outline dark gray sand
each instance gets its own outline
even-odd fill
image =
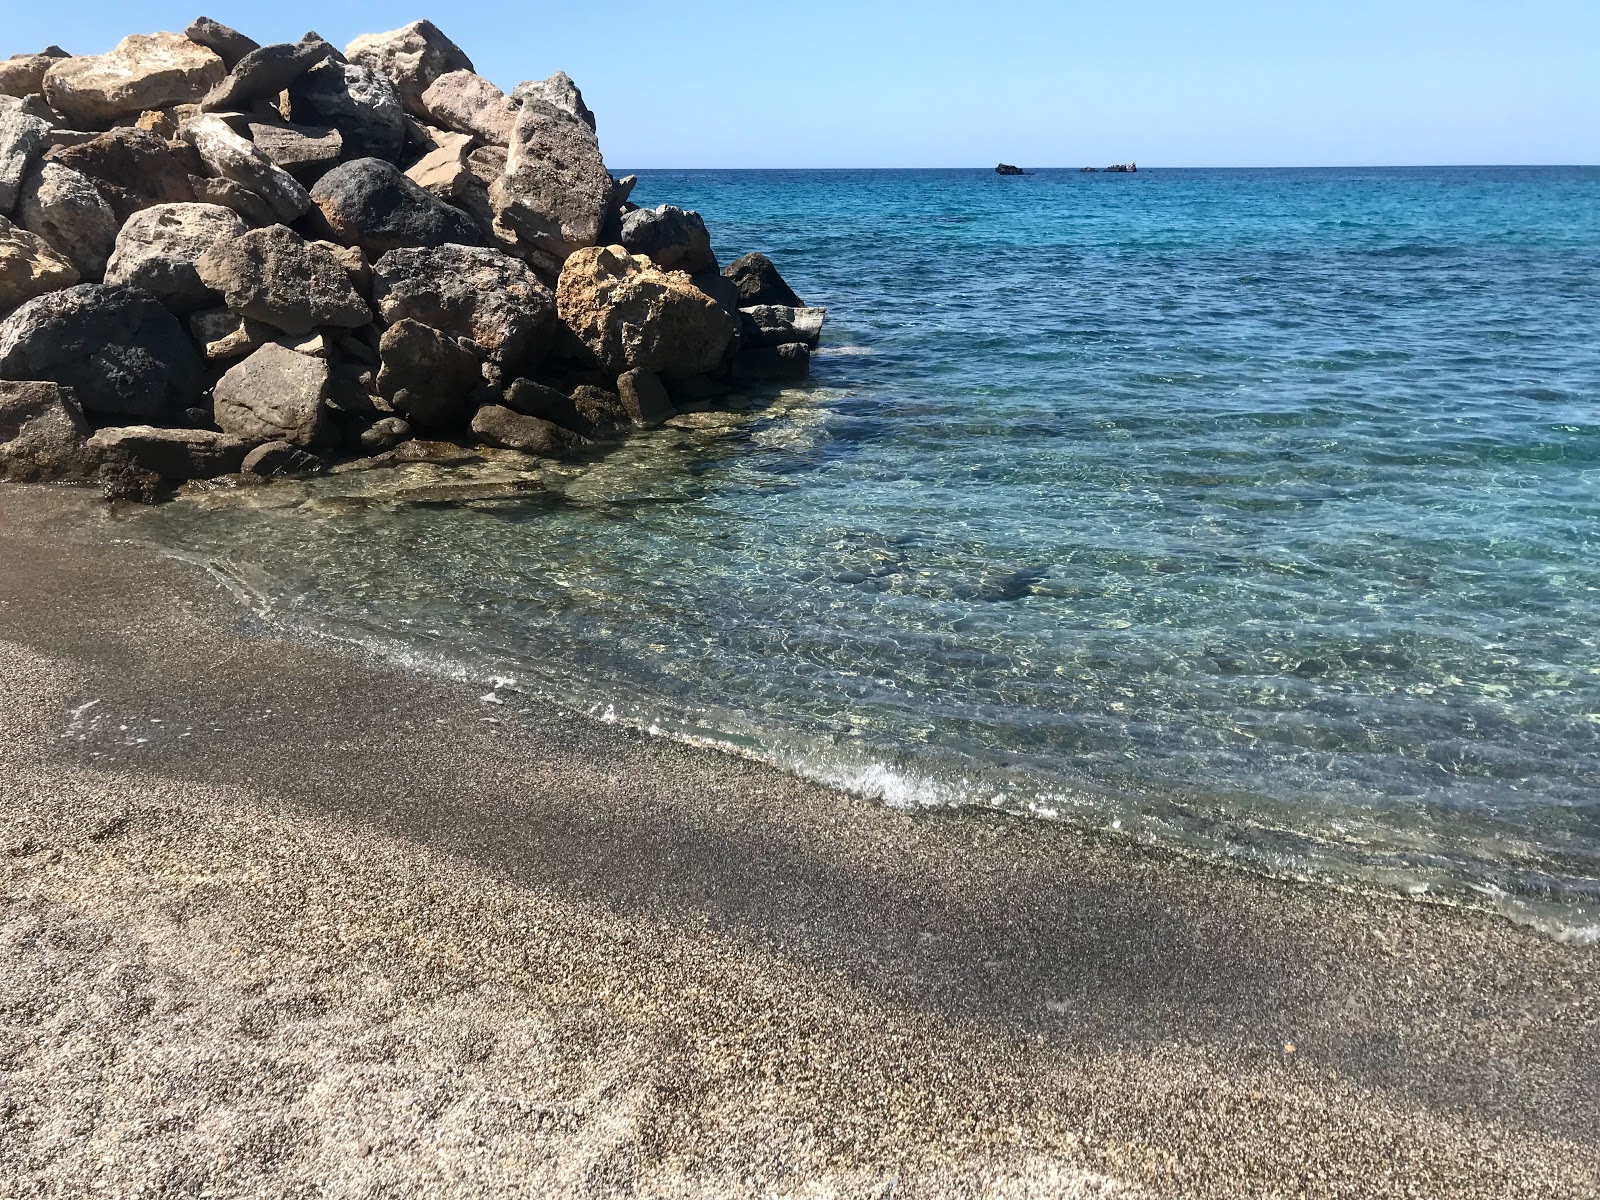
[[[794,780],[764,767],[548,712],[515,722],[478,693],[262,630],[202,573],[87,531],[83,545],[65,544],[48,494],[10,492],[0,499],[0,1186],[4,1196],[1252,1196],[1593,1197],[1600,1194],[1600,955],[1479,914],[1266,881],[1045,826],[979,815],[909,815]]]

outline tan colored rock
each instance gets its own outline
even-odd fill
[[[49,67],[42,81],[42,91],[51,106],[76,121],[91,127],[107,125],[118,118],[182,103],[197,102],[227,74],[221,57],[178,33],[161,33],[127,36],[107,55],[62,58]]]
[[[246,232],[246,225],[236,213],[226,207],[203,203],[155,205],[133,215],[121,228],[105,274],[106,284],[139,287],[153,295],[176,314],[220,303],[220,296],[201,281],[195,267],[200,256],[219,240],[239,238]]]
[[[509,145],[517,115],[517,108],[497,86],[470,70],[457,70],[442,75],[429,86],[422,96],[423,108],[431,119],[446,129],[475,136],[486,142],[502,146]]]
[[[327,361],[300,353],[277,343],[268,343],[228,370],[214,390],[216,420],[221,430],[254,444],[282,440],[304,450],[324,440],[330,423],[325,405],[332,379]]]
[[[0,318],[35,296],[71,286],[79,281],[79,274],[70,260],[39,236],[0,216]]]
[[[369,67],[387,76],[394,84],[407,111],[419,116],[427,115],[421,99],[427,88],[442,75],[452,71],[473,69],[471,59],[430,21],[421,20],[390,32],[356,37],[344,50],[349,63]]]
[[[292,222],[310,210],[312,202],[308,192],[290,175],[238,134],[220,116],[201,115],[184,125],[184,136],[196,149],[213,175],[229,179],[261,197],[282,222]]]
[[[460,198],[477,181],[470,167],[468,158],[473,142],[468,134],[440,131],[435,137],[436,147],[405,172],[407,177],[433,195],[448,201]]]
[[[0,62],[0,95],[23,97],[40,92],[43,79],[49,68],[66,55],[46,53],[16,55]]]
[[[244,357],[280,335],[275,328],[224,308],[213,308],[194,313],[189,318],[190,332],[208,361],[221,361]]]
[[[559,317],[610,374],[620,375],[636,368],[673,378],[708,373],[720,367],[738,328],[733,319],[717,302],[695,287],[687,274],[661,271],[644,256],[630,256],[621,246],[582,248],[567,259],[556,292]]]
[[[91,179],[70,167],[48,161],[37,164],[24,181],[16,212],[17,222],[71,260],[83,280],[97,283],[102,277],[118,236],[119,225],[115,214]]]

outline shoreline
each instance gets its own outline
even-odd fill
[[[212,579],[92,530],[64,543],[44,492],[0,499],[0,863],[7,877],[0,992],[23,1045],[0,1069],[0,1163],[24,1194],[200,1184],[253,1196],[319,1180],[338,1195],[376,1186],[440,1192],[689,1195],[1303,1195],[1588,1196],[1600,1187],[1600,959],[1486,913],[1270,879],[1051,825],[979,813],[900,812],[746,760],[551,710],[537,722],[493,724],[476,691],[261,628]]]

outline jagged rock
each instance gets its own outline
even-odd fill
[[[575,433],[548,420],[522,414],[502,406],[488,405],[479,409],[472,418],[472,430],[483,441],[493,446],[548,458],[563,458],[569,456],[581,447],[583,441]]]
[[[490,248],[447,245],[432,249],[400,249],[385,254],[374,267],[374,296],[380,317],[390,324],[409,317],[453,336],[470,339],[509,372],[525,369],[543,347],[555,313],[554,297],[523,262]]]
[[[0,324],[0,379],[49,381],[73,388],[87,413],[164,419],[182,412],[198,399],[202,384],[200,359],[182,325],[153,297],[140,289],[82,284],[31,299]]]
[[[492,184],[505,172],[508,156],[506,148],[499,146],[481,146],[472,150],[467,159],[468,165],[474,177],[486,187]]]
[[[250,122],[248,126],[251,141],[258,152],[303,183],[311,182],[337,164],[343,152],[343,138],[337,129],[330,126],[281,126]]]
[[[645,258],[630,256],[620,247],[598,247],[578,251],[568,258],[560,276],[557,299],[560,317],[607,372],[616,376],[635,368],[673,376],[707,373],[720,367],[738,326],[720,305],[694,287],[687,274],[662,272]]]
[[[631,254],[645,254],[662,270],[694,273],[716,267],[716,260],[711,248],[710,236],[701,214],[668,205],[662,205],[655,209],[637,209],[622,218],[621,243]]]
[[[619,205],[629,204],[629,199],[638,182],[638,175],[630,174],[617,181],[614,196],[614,202]]]
[[[215,112],[247,108],[255,100],[278,95],[294,81],[336,53],[333,46],[313,32],[304,35],[300,42],[262,46],[249,51],[201,101],[202,111]]]
[[[202,16],[193,21],[185,30],[185,36],[196,43],[211,50],[219,56],[227,70],[231,70],[249,53],[259,48],[259,44],[247,36],[208,17]]]
[[[470,59],[430,21],[421,20],[390,32],[357,37],[346,46],[345,55],[350,62],[372,68],[384,74],[395,86],[406,110],[418,116],[427,116],[422,97],[428,87],[442,75],[452,71],[474,69]]]
[[[799,342],[815,348],[820,342],[827,309],[808,307],[799,308],[778,305],[759,305],[741,309],[743,339],[746,346],[779,346]]]
[[[358,245],[374,258],[396,248],[456,244],[477,245],[483,238],[469,217],[421,188],[391,164],[378,159],[362,159],[344,164],[322,176],[310,194],[337,241],[349,245]]]
[[[288,89],[289,104],[286,116],[296,124],[334,127],[341,134],[344,158],[352,160],[370,157],[397,160],[407,140],[405,118],[398,92],[388,78],[372,68],[352,63],[328,62],[295,80]]]
[[[42,90],[51,107],[87,127],[107,125],[122,117],[200,99],[223,78],[226,69],[219,55],[182,35],[166,33],[125,37],[108,55],[62,58],[50,66],[42,82]]]
[[[520,377],[505,390],[503,401],[504,405],[523,415],[543,419],[575,431],[585,424],[568,395],[553,387]]]
[[[617,389],[621,405],[634,425],[643,428],[654,428],[675,415],[676,411],[661,380],[651,372],[636,369],[618,376]]]
[[[355,437],[355,442],[358,448],[368,453],[378,453],[390,449],[411,438],[413,431],[409,422],[397,417],[384,417],[361,429]]]
[[[801,342],[777,347],[761,346],[746,348],[734,356],[731,367],[733,379],[742,383],[805,378],[809,373],[810,347]]]
[[[508,145],[519,109],[494,84],[469,70],[456,70],[439,76],[422,95],[422,106],[429,118],[446,129],[475,136],[487,142],[502,146]]]
[[[544,81],[526,81],[516,86],[510,98],[513,105],[520,109],[528,101],[542,101],[568,113],[584,123],[593,132],[596,128],[595,116],[584,103],[581,91],[570,77],[560,70]]]
[[[280,220],[287,222],[296,220],[311,208],[311,197],[291,175],[276,165],[218,116],[204,114],[185,125],[185,134],[215,176],[229,179],[264,199]]]
[[[99,429],[88,441],[88,448],[95,457],[110,468],[123,467],[151,474],[161,481],[176,482],[191,479],[204,479],[237,472],[249,445],[245,439],[213,430],[165,428],[137,425]]]
[[[88,478],[91,473],[91,460],[85,444],[89,431],[82,409],[72,389],[53,383],[38,381],[0,382],[0,478],[23,482]]]
[[[197,202],[225,207],[239,215],[248,227],[259,227],[278,223],[278,217],[266,200],[230,179],[205,177],[190,177]]]
[[[197,260],[197,273],[207,286],[222,293],[228,309],[269,324],[289,334],[302,335],[321,325],[355,329],[372,321],[371,310],[352,285],[344,267],[327,250],[307,241],[286,227],[279,225],[251,231],[238,238],[214,245]]]
[[[48,50],[37,54],[18,54],[0,62],[0,95],[22,98],[41,91],[43,78],[48,70],[58,59],[68,57],[64,52],[52,53]],[[50,50],[60,50],[53,46]]]
[[[193,202],[195,198],[188,173],[162,138],[147,131],[120,126],[79,145],[57,147],[47,152],[46,159],[77,171],[91,180],[121,223],[135,212],[155,204]]]
[[[213,389],[216,419],[221,429],[254,444],[281,440],[303,449],[324,442],[331,428],[325,404],[333,378],[327,361],[299,353],[274,342],[261,346],[246,359],[230,368]]]
[[[245,456],[239,469],[241,474],[262,478],[297,478],[319,473],[325,465],[321,458],[284,440],[277,440],[257,446]]]
[[[478,356],[457,340],[415,320],[401,319],[384,332],[380,345],[381,368],[377,382],[380,394],[391,402],[393,408],[415,426],[431,428],[463,424],[483,381]]]
[[[79,273],[71,261],[42,238],[0,216],[0,318],[34,297],[78,283]]]
[[[469,134],[442,132],[435,139],[436,146],[406,171],[406,177],[431,194],[445,201],[456,200],[478,181],[469,164],[469,153],[473,143]]]
[[[246,225],[232,210],[208,203],[157,205],[135,214],[121,229],[104,277],[106,284],[141,287],[175,312],[186,312],[218,302],[219,295],[200,280],[195,265],[201,255],[219,240],[236,238],[246,233]]]
[[[25,180],[16,210],[17,223],[43,239],[72,261],[83,281],[100,281],[118,235],[119,223],[112,209],[89,178],[70,168],[47,161],[37,164]]]
[[[212,361],[221,361],[244,357],[278,336],[280,332],[271,326],[223,308],[212,308],[193,313],[189,318],[190,332],[205,358]]]
[[[50,145],[51,128],[45,121],[26,112],[21,103],[8,103],[0,107],[0,216],[10,216],[15,209],[24,180],[36,161]]]
[[[506,238],[561,258],[594,244],[613,207],[613,184],[592,129],[573,115],[539,99],[527,99],[520,108],[508,151],[506,171],[488,190],[497,230]]]
[[[765,305],[779,305],[797,308],[805,307],[804,303],[789,286],[766,255],[757,253],[746,255],[729,265],[723,273],[738,290],[741,308]]]
[[[618,393],[605,388],[587,384],[573,388],[570,398],[578,419],[573,428],[585,437],[595,440],[615,439],[633,425],[632,417]]]

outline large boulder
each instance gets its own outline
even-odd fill
[[[118,236],[119,222],[109,203],[86,175],[60,164],[47,161],[38,164],[25,180],[15,214],[20,225],[39,236],[72,261],[83,281],[100,282]]]
[[[630,253],[646,255],[662,270],[687,272],[691,275],[716,266],[716,260],[711,248],[710,236],[701,214],[668,205],[662,205],[655,209],[637,209],[625,215],[622,220],[621,243]]]
[[[0,317],[5,316],[22,304],[38,296],[76,284],[79,280],[79,273],[69,259],[42,238],[0,216]]]
[[[222,294],[228,309],[294,335],[304,335],[321,325],[356,329],[372,321],[371,309],[354,288],[344,267],[327,249],[306,240],[283,225],[250,231],[240,237],[215,244],[197,259],[196,270],[204,285]]]
[[[357,37],[345,47],[345,56],[352,63],[371,68],[383,74],[394,84],[407,111],[419,116],[426,116],[423,96],[429,86],[442,75],[453,71],[474,69],[471,59],[430,21],[421,20],[394,31]]]
[[[562,259],[575,250],[593,246],[614,206],[614,183],[605,166],[593,129],[572,114],[540,99],[527,99],[520,108],[508,150],[505,174],[488,190],[496,228],[503,237]]]
[[[137,128],[119,127],[76,145],[55,147],[46,154],[47,159],[80,172],[93,182],[120,221],[124,221],[135,212],[155,204],[193,202],[195,198],[188,172],[159,135]]]
[[[422,104],[428,118],[448,130],[475,136],[487,142],[502,146],[509,145],[518,109],[495,84],[468,70],[457,70],[442,75],[432,83],[423,95]]]
[[[313,181],[338,163],[343,153],[343,138],[338,130],[330,126],[305,126],[250,123],[248,127],[251,142],[258,152],[303,183]]]
[[[394,410],[418,428],[438,428],[464,424],[483,383],[478,356],[465,344],[415,320],[401,319],[385,331],[380,342],[381,369],[377,381],[380,394],[390,402]]]
[[[184,125],[185,136],[214,175],[231,180],[262,198],[281,221],[290,222],[305,214],[311,207],[311,197],[298,182],[237,133],[220,116],[203,115]]]
[[[91,473],[85,442],[89,431],[81,406],[72,390],[51,382],[33,381],[0,381],[0,479],[29,482],[51,479],[85,478]]]
[[[253,445],[280,440],[305,450],[326,440],[331,430],[326,402],[333,379],[327,360],[299,353],[277,343],[268,343],[228,370],[213,390],[217,426]]]
[[[211,50],[220,57],[226,69],[231,71],[245,56],[259,47],[259,43],[239,32],[208,17],[202,16],[193,21],[185,30],[185,37]]]
[[[106,284],[141,287],[175,312],[186,312],[217,303],[220,296],[200,279],[196,267],[199,258],[219,240],[231,240],[246,234],[246,225],[235,212],[221,206],[195,203],[153,206],[133,215],[120,231],[104,277]]]
[[[44,76],[41,88],[50,105],[84,128],[104,127],[123,117],[202,99],[225,75],[224,63],[216,53],[181,34],[163,33],[125,37],[109,54],[63,58],[52,65]]]
[[[25,178],[37,159],[50,145],[51,129],[47,122],[26,112],[22,104],[15,102],[0,103],[0,216],[12,215]]]
[[[729,265],[722,273],[738,290],[740,308],[767,305],[777,305],[798,308],[805,307],[804,303],[789,286],[768,257],[760,253],[750,253]]]
[[[759,305],[741,309],[743,339],[746,346],[779,346],[801,342],[815,348],[820,342],[827,309],[811,307],[798,308],[779,305]]]
[[[582,439],[570,430],[548,420],[519,413],[503,406],[487,405],[475,412],[472,421],[472,430],[481,440],[490,445],[547,458],[565,458],[576,452],[582,446]]]
[[[668,376],[688,376],[711,372],[720,367],[738,328],[731,316],[711,298],[695,288],[687,274],[662,271],[643,256],[630,256],[621,246],[581,249],[569,257],[560,275],[557,298],[559,316],[608,373],[615,375],[637,368]]]
[[[195,404],[202,390],[202,363],[183,325],[152,296],[140,289],[91,284],[81,284],[30,300],[0,324],[0,379],[52,381],[74,390],[87,413],[169,420]]]
[[[300,42],[269,45],[250,50],[201,101],[201,110],[213,112],[245,109],[258,99],[275,97],[297,79],[337,53],[332,45],[313,32],[304,35]]]
[[[546,80],[538,81],[525,81],[514,88],[510,99],[512,104],[519,108],[529,101],[542,101],[568,113],[586,124],[592,131],[596,129],[595,116],[585,103],[581,91],[570,77],[564,72],[558,71]]]
[[[380,316],[390,325],[407,317],[459,338],[470,339],[512,374],[527,366],[542,350],[555,316],[554,298],[525,263],[494,249],[453,245],[429,249],[413,248],[394,250],[384,255],[374,266],[374,297]]]
[[[129,468],[150,474],[165,482],[212,478],[237,472],[250,445],[246,439],[213,430],[182,428],[159,428],[146,425],[101,428],[87,441],[90,454],[106,469]]]
[[[400,156],[407,137],[406,119],[397,90],[387,77],[370,67],[334,61],[322,64],[293,82],[288,89],[288,119],[298,124],[337,128],[341,136],[344,156],[350,160],[371,157],[393,160]]]
[[[310,194],[336,240],[347,245],[358,245],[372,257],[403,247],[431,247],[452,243],[475,245],[483,239],[470,217],[440,200],[403,175],[392,163],[370,158],[348,162],[322,176]]]
[[[457,202],[480,183],[471,166],[469,157],[474,143],[471,135],[441,131],[434,137],[435,147],[405,171],[407,178],[441,200]]]
[[[41,91],[43,78],[47,71],[59,58],[70,57],[56,46],[37,54],[19,54],[0,62],[0,96],[25,97]]]

